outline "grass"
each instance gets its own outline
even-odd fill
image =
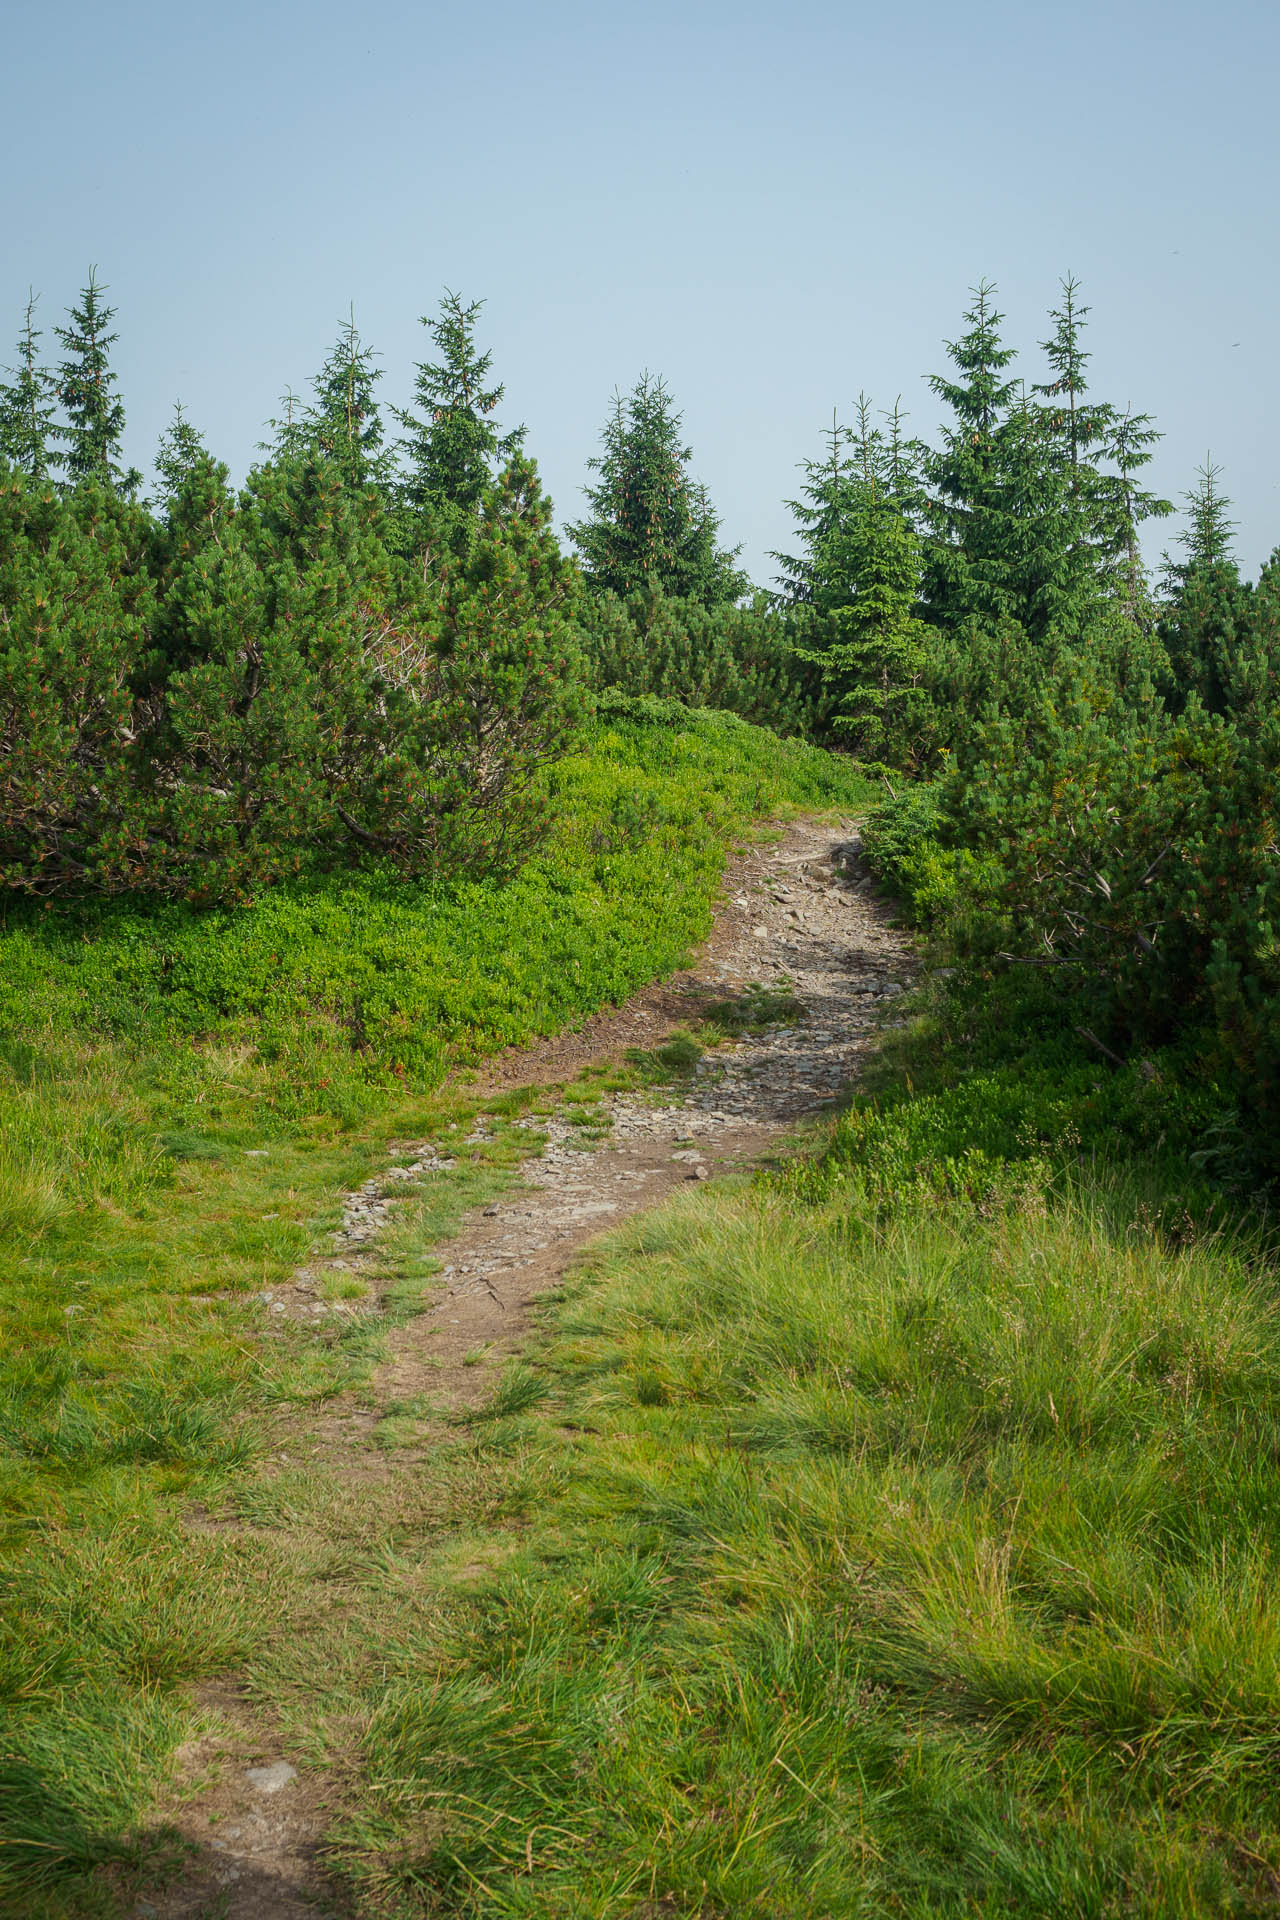
[[[255,1476],[273,1405],[295,1407],[367,1369],[377,1326],[359,1314],[326,1345],[276,1328],[256,1295],[297,1264],[345,1188],[387,1162],[389,1138],[430,1134],[457,1165],[424,1181],[387,1236],[377,1286],[393,1313],[413,1311],[451,1218],[499,1189],[520,1149],[513,1122],[545,1104],[527,1088],[486,1106],[437,1087],[441,1052],[386,1058],[329,986],[313,1050],[287,1044],[307,949],[284,895],[269,923],[282,982],[275,1010],[245,960],[264,928],[208,921],[207,974],[244,990],[201,1028],[150,955],[101,1000],[116,922],[89,931],[102,950],[37,990],[9,1045],[10,1329],[3,1370],[7,1530],[0,1671],[9,1723],[0,1776],[0,1897],[34,1920],[120,1913],[162,1865],[137,1823],[174,1743],[191,1730],[183,1694],[197,1678],[237,1669],[288,1753],[344,1783],[330,1853],[361,1919],[763,1920],[1263,1917],[1280,1908],[1280,1324],[1269,1222],[1222,1188],[1234,1164],[1216,1093],[1161,1055],[1116,1069],[1064,1025],[1050,985],[959,975],[886,1048],[864,1094],[799,1157],[767,1176],[697,1190],[613,1236],[548,1309],[544,1338],[504,1372],[488,1405],[423,1457],[430,1393],[379,1407],[378,1446],[414,1449],[411,1468],[361,1489],[288,1459]],[[515,1022],[569,1018],[604,990],[624,941],[679,944],[660,914],[687,888],[686,940],[699,927],[723,839],[746,823],[757,739],[711,731],[600,747],[563,847],[519,900],[473,901],[474,950],[456,901],[414,907],[437,987],[383,951],[388,980],[440,1007],[440,1030],[462,1060],[508,1031],[483,1025],[493,920],[529,979]],[[566,1103],[596,1133],[600,1092],[687,1075],[700,1043],[686,1036],[611,1070],[583,1073]],[[663,837],[631,762],[690,815],[711,761],[725,784],[712,819]],[[599,959],[583,987],[541,977],[570,934]],[[761,997],[714,1013],[712,1036],[795,1014]],[[353,900],[349,987],[387,929]],[[194,1499],[247,1529],[191,1531],[179,1518]],[[69,952],[70,922],[13,936]],[[342,947],[314,934],[332,982]]]
[[[284,887],[233,913],[131,905],[52,909],[9,906],[0,936],[0,1771],[0,1903],[28,1915],[115,1911],[107,1886],[83,1871],[92,1858],[121,1856],[185,1722],[181,1690],[252,1657],[296,1570],[180,1524],[191,1503],[217,1503],[270,1442],[272,1412],[324,1397],[366,1374],[378,1347],[378,1319],[360,1312],[299,1332],[273,1318],[266,1296],[339,1221],[341,1195],[387,1165],[395,1138],[433,1139],[457,1158],[453,1174],[429,1176],[386,1239],[372,1281],[390,1315],[412,1312],[436,1269],[429,1247],[461,1210],[496,1192],[531,1138],[512,1131],[528,1091],[484,1103],[487,1140],[466,1144],[478,1103],[442,1079],[496,1047],[562,1026],[673,966],[705,931],[726,847],[766,811],[856,804],[864,784],[848,765],[727,718],[704,715],[658,729],[627,721],[597,729],[585,752],[549,775],[562,823],[543,857],[508,886],[433,892],[367,876]],[[363,1281],[320,1288],[364,1296]]]
[[[1161,1916],[1273,1914],[1280,1898],[1280,1565],[1280,1331],[1273,1260],[1261,1230],[1205,1209],[1202,1182],[1161,1136],[1149,1080],[1081,1078],[1050,1101],[1049,1038],[1030,1042],[1022,1098],[996,1061],[1007,1008],[987,1004],[992,1032],[965,998],[897,1042],[876,1097],[859,1101],[814,1156],[778,1176],[689,1196],[616,1234],[550,1318],[545,1346],[511,1371],[472,1441],[478,1497],[457,1496],[452,1547],[422,1543],[432,1585],[431,1623],[364,1693],[363,1802],[336,1838],[361,1913],[614,1920],[686,1916]],[[961,1022],[984,1069],[962,1084],[947,1021]]]

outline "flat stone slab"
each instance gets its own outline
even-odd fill
[[[288,1762],[281,1760],[270,1765],[246,1769],[245,1776],[251,1786],[260,1793],[274,1794],[298,1778],[297,1770]]]

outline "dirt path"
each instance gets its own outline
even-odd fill
[[[547,1143],[522,1163],[520,1184],[468,1217],[459,1235],[436,1249],[445,1264],[429,1310],[388,1333],[389,1354],[372,1384],[289,1423],[288,1457],[315,1477],[338,1483],[351,1501],[421,1464],[450,1418],[489,1400],[500,1364],[522,1348],[537,1295],[554,1285],[585,1242],[680,1188],[757,1161],[856,1078],[862,1055],[910,970],[907,946],[874,897],[859,860],[856,834],[802,822],[734,861],[712,937],[694,969],[585,1024],[583,1031],[503,1055],[488,1068],[478,1092],[563,1082],[590,1065],[618,1059],[626,1047],[652,1047],[709,1002],[756,987],[795,998],[804,1014],[706,1054],[680,1089],[603,1094],[593,1126],[571,1125],[567,1108],[521,1121]],[[198,1849],[180,1884],[138,1903],[135,1914],[173,1920],[271,1920],[347,1912],[316,1856],[336,1806],[334,1781],[305,1761],[242,1691],[229,1684],[204,1694],[205,1733],[181,1753],[173,1798],[159,1813]],[[326,1268],[357,1272],[372,1258],[395,1201],[396,1187],[453,1165],[439,1144],[400,1152],[405,1163],[350,1197],[334,1250],[270,1298],[271,1312],[302,1322],[346,1309],[319,1301],[315,1286]],[[390,1453],[375,1436],[388,1404],[427,1404],[431,1409],[410,1446]]]

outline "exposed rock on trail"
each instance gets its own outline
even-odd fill
[[[642,1093],[607,1094],[608,1136],[593,1149],[562,1116],[523,1122],[546,1135],[546,1149],[523,1166],[524,1187],[474,1219],[458,1239],[443,1248],[445,1293],[434,1310],[390,1336],[394,1355],[384,1383],[399,1398],[429,1390],[433,1401],[454,1410],[483,1401],[490,1383],[464,1360],[482,1345],[495,1360],[519,1349],[532,1299],[559,1276],[576,1248],[626,1217],[654,1204],[678,1185],[755,1161],[801,1118],[820,1109],[853,1079],[884,1008],[906,985],[909,949],[862,876],[857,842],[806,822],[790,826],[780,846],[756,849],[735,863],[733,886],[701,964],[664,989],[664,1005],[691,1013],[717,999],[757,986],[791,998],[805,1018],[720,1047],[703,1057],[686,1088],[655,1099]],[[634,1045],[637,1008],[621,1010],[579,1065],[616,1051],[623,1036]],[[539,1078],[541,1048],[521,1050],[525,1081]],[[673,1024],[670,1013],[645,1036],[652,1045]]]
[[[413,1470],[446,1430],[442,1422],[485,1403],[493,1393],[495,1367],[522,1347],[537,1296],[556,1283],[579,1248],[622,1219],[727,1168],[749,1166],[852,1081],[886,1008],[908,982],[910,950],[871,891],[852,832],[801,822],[732,861],[714,933],[694,968],[569,1034],[498,1057],[477,1086],[482,1096],[517,1086],[562,1083],[591,1064],[615,1061],[630,1047],[652,1048],[710,1004],[760,988],[789,1021],[711,1049],[676,1090],[603,1092],[583,1125],[571,1124],[568,1107],[521,1121],[546,1142],[520,1166],[520,1184],[471,1214],[455,1239],[436,1247],[444,1268],[426,1311],[387,1333],[388,1358],[371,1385],[288,1421],[288,1457],[351,1499]],[[183,1884],[140,1903],[135,1912],[179,1920],[214,1912],[228,1920],[346,1912],[317,1855],[341,1788],[283,1738],[238,1690],[225,1685],[203,1698],[212,1726],[179,1760],[183,1786],[164,1814],[199,1850]],[[396,1189],[454,1165],[440,1147],[399,1144],[407,1161],[349,1196],[334,1247],[269,1296],[269,1311],[300,1323],[362,1309],[315,1297],[325,1272],[358,1274],[376,1259],[376,1240],[397,1202]],[[390,1404],[428,1407],[408,1444],[388,1452],[375,1433]]]

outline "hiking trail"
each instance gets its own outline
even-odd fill
[[[711,1004],[756,988],[798,1003],[786,1021],[708,1051],[679,1087],[601,1093],[595,1124],[572,1124],[564,1106],[517,1121],[535,1135],[515,1185],[467,1216],[459,1234],[434,1248],[442,1263],[424,1311],[386,1331],[386,1358],[359,1388],[284,1415],[259,1475],[268,1484],[283,1471],[329,1485],[356,1532],[362,1504],[390,1496],[457,1427],[449,1424],[491,1400],[497,1373],[527,1342],[538,1297],[555,1286],[584,1245],[623,1220],[725,1171],[755,1165],[848,1088],[913,968],[909,939],[893,925],[862,864],[856,832],[801,820],[730,860],[713,932],[693,967],[566,1034],[507,1052],[487,1063],[469,1090],[482,1098],[521,1086],[552,1087],[636,1047],[652,1049]],[[134,1903],[139,1920],[313,1920],[352,1912],[324,1867],[323,1836],[344,1805],[343,1779],[358,1763],[335,1752],[332,1730],[307,1742],[260,1703],[250,1678],[229,1677],[197,1691],[198,1733],[177,1755],[172,1787],[155,1811],[154,1826],[176,1830],[194,1850],[178,1880]],[[304,1324],[366,1309],[317,1297],[317,1280],[328,1271],[375,1274],[379,1240],[404,1194],[453,1168],[457,1149],[437,1138],[433,1143],[388,1142],[399,1162],[349,1196],[333,1246],[264,1297],[272,1319]],[[388,1449],[377,1437],[388,1408],[428,1406],[408,1445]],[[245,1521],[193,1511],[192,1530],[247,1530]],[[306,1622],[285,1622],[297,1637],[297,1671],[306,1676]],[[484,1117],[457,1148],[485,1139]]]

